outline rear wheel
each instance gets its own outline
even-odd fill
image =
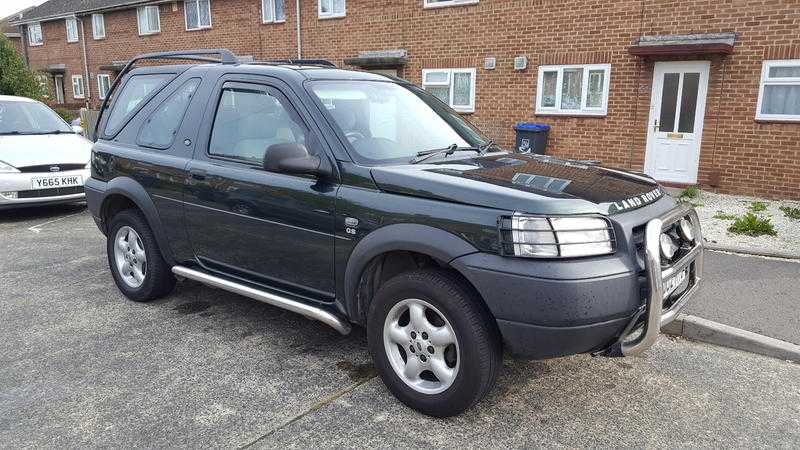
[[[143,216],[136,210],[125,210],[113,216],[109,224],[109,232],[107,238],[107,252],[109,265],[116,284],[119,289],[125,296],[134,301],[143,302],[157,299],[167,295],[173,288],[175,284],[175,279],[163,258],[155,240],[153,233]]]
[[[435,416],[453,416],[461,413],[482,399],[493,386],[502,361],[500,340],[493,321],[478,297],[466,283],[451,273],[441,270],[421,270],[401,274],[385,283],[380,289],[370,307],[367,328],[370,349],[377,368],[385,384],[400,401],[423,413]]]

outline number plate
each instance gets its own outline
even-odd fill
[[[664,282],[664,298],[666,298],[674,292],[679,286],[685,282],[688,275],[689,269],[687,268],[665,281]]]
[[[83,186],[83,181],[82,176],[74,175],[64,175],[60,176],[55,176],[35,178],[32,179],[31,184],[32,189],[48,189],[66,187]]]

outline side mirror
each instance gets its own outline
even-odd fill
[[[79,125],[72,125],[72,129],[75,134],[83,135],[84,131],[84,128]]]
[[[307,149],[304,145],[295,143],[282,143],[272,145],[267,148],[264,159],[264,169],[270,171],[291,174],[306,174],[320,176],[326,175],[327,171],[322,168],[322,161],[320,157],[310,155]]]

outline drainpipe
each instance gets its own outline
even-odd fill
[[[88,65],[86,45],[86,36],[84,22],[84,17],[81,17],[80,20],[82,53],[84,66],[85,76],[85,82],[84,86],[86,99],[85,100],[86,106],[88,110],[90,108],[91,92],[91,82],[89,70]]]
[[[301,17],[300,4],[300,0],[296,0],[296,24],[297,46],[297,59],[302,59],[302,49],[301,28]]]

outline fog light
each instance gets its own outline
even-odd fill
[[[690,221],[684,218],[680,220],[678,230],[680,234],[683,239],[689,242],[693,242],[695,240],[693,227]]]
[[[660,237],[660,248],[662,256],[667,259],[672,259],[677,251],[679,247],[669,235],[664,233]]]
[[[8,192],[0,192],[0,196],[4,197],[8,199],[17,199],[18,197],[18,192],[16,191],[10,191]]]

